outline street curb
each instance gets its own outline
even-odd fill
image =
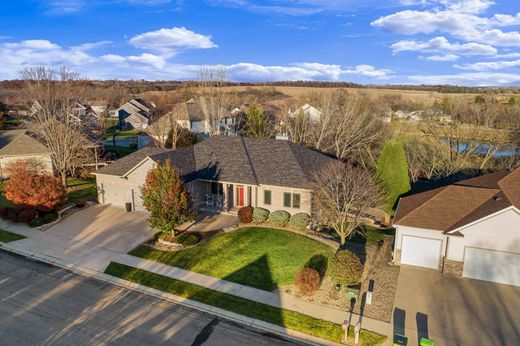
[[[36,261],[42,262],[66,269],[76,274],[86,277],[91,278],[148,295],[220,317],[232,322],[238,323],[257,330],[278,335],[291,340],[310,345],[345,346],[344,344],[337,343],[330,341],[304,333],[282,327],[263,321],[248,317],[182,297],[178,296],[119,278],[84,267],[74,264],[67,263],[57,258],[49,256],[34,253],[33,251],[22,250],[8,244],[0,242],[0,249],[8,251]]]

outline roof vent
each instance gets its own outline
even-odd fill
[[[502,197],[496,196],[494,196],[493,199],[495,201],[501,201],[502,199]]]

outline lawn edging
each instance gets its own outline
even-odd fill
[[[142,287],[160,294],[172,297],[182,304],[209,312],[250,326],[283,335],[288,335],[314,343],[329,345],[340,345],[343,334],[342,325],[322,320],[292,311],[278,308],[203,287],[136,268],[117,263],[111,262],[105,271],[106,274],[114,276],[114,280],[120,280],[128,283],[133,287]],[[368,343],[364,345],[380,345],[387,337],[364,329],[362,334],[368,336],[368,340],[378,340],[380,343]]]

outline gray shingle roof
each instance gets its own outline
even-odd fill
[[[16,155],[39,154],[45,154],[50,152],[45,145],[41,143],[28,132],[25,130],[7,130],[3,131],[0,131],[0,155]]]
[[[305,188],[312,179],[313,172],[334,160],[326,155],[294,143],[282,140],[271,140],[229,136],[216,136],[193,146],[172,150],[165,150],[146,148],[117,161],[99,171],[99,173],[117,175],[123,175],[147,156],[158,162],[169,160],[180,170],[186,181],[202,179],[251,184],[260,184],[301,188]]]
[[[103,167],[96,171],[97,174],[104,174],[109,175],[122,176],[130,170],[147,157],[152,155],[170,150],[151,147],[146,147],[117,160]]]

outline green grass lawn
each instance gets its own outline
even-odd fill
[[[135,129],[132,129],[128,130],[120,130],[117,134],[116,138],[125,138],[134,137],[138,135],[141,131],[142,130]],[[110,127],[105,133],[105,137],[106,135],[107,139],[111,139],[113,135],[116,131],[117,129],[114,127]]]
[[[67,202],[75,202],[82,199],[93,201],[97,201],[97,190],[95,178],[89,179],[72,178],[67,180],[69,190],[67,194]]]
[[[0,229],[0,242],[2,242],[6,243],[14,241],[19,240],[26,238],[26,237]]]
[[[328,261],[333,255],[333,250],[326,245],[306,237],[282,230],[252,227],[247,227],[228,233],[218,235],[199,245],[177,252],[169,252],[157,250],[142,246],[130,252],[131,255],[158,261],[163,263],[234,282],[270,291],[274,290],[281,285],[292,284],[296,273],[314,256],[323,256]]]

